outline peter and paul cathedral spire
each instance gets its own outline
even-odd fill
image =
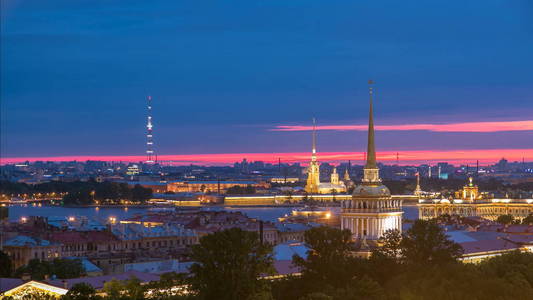
[[[306,193],[318,193],[319,189],[320,181],[320,166],[317,160],[316,139],[316,121],[314,117],[313,120],[312,144],[312,152],[311,161],[308,168],[308,176],[305,188]]]

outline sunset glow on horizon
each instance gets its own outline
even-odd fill
[[[489,122],[469,122],[442,124],[411,124],[389,125],[376,125],[374,129],[384,131],[411,131],[420,130],[438,132],[493,132],[516,131],[533,131],[533,120],[524,120],[522,121],[511,121]],[[349,131],[367,131],[368,125],[364,124],[362,125],[322,125],[316,126],[316,130]],[[273,131],[311,131],[314,127],[310,125],[280,125],[270,130]]]
[[[399,161],[401,165],[442,162],[448,162],[454,164],[467,164],[475,163],[477,159],[481,164],[492,164],[503,158],[512,161],[533,160],[533,149],[481,149],[475,150],[470,149],[466,150],[452,150],[448,151],[440,150],[392,151],[378,152],[378,160],[383,163],[395,163],[399,152]],[[161,163],[176,165],[186,165],[193,164],[210,166],[219,165],[230,165],[245,158],[249,161],[263,161],[267,163],[277,163],[279,158],[285,163],[301,163],[306,164],[310,158],[310,152],[288,152],[286,153],[231,153],[207,154],[163,155],[159,155],[158,159]],[[65,161],[83,161],[90,160],[107,161],[138,162],[146,160],[145,156],[60,156],[56,157],[36,157],[2,158],[0,164],[41,161],[50,161],[54,162]],[[360,162],[364,161],[364,152],[324,152],[318,154],[319,160],[323,162],[337,163],[349,161]]]

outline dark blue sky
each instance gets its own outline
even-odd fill
[[[142,155],[144,147],[145,95],[153,95],[156,151],[163,154],[293,151],[307,151],[310,137],[306,132],[274,132],[267,130],[276,125],[309,124],[313,115],[322,124],[364,124],[367,113],[366,81],[372,77],[377,83],[376,122],[383,124],[444,123],[483,121],[533,120],[533,0],[400,1],[394,0],[370,1],[249,0],[241,1],[19,1],[2,1],[1,86],[1,154],[5,157],[71,155]],[[441,133],[414,131],[396,132],[382,131],[378,137],[378,147],[384,150],[533,148],[532,131],[488,133]],[[318,144],[323,151],[360,151],[364,146],[364,132],[322,132]]]

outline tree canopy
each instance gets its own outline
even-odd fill
[[[254,232],[245,231],[238,228],[232,228],[202,237],[198,245],[193,246],[191,258],[195,263],[190,268],[192,275],[191,279],[192,289],[198,293],[200,299],[253,299],[254,295],[262,293],[266,287],[266,283],[258,277],[262,274],[272,273],[272,248],[260,242],[258,234]]]

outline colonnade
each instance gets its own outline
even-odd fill
[[[366,234],[366,238],[370,240],[377,240],[383,235],[386,230],[395,229],[401,232],[402,225],[401,212],[399,215],[385,216],[342,216],[341,221],[341,228],[350,230],[354,239],[363,238]]]

